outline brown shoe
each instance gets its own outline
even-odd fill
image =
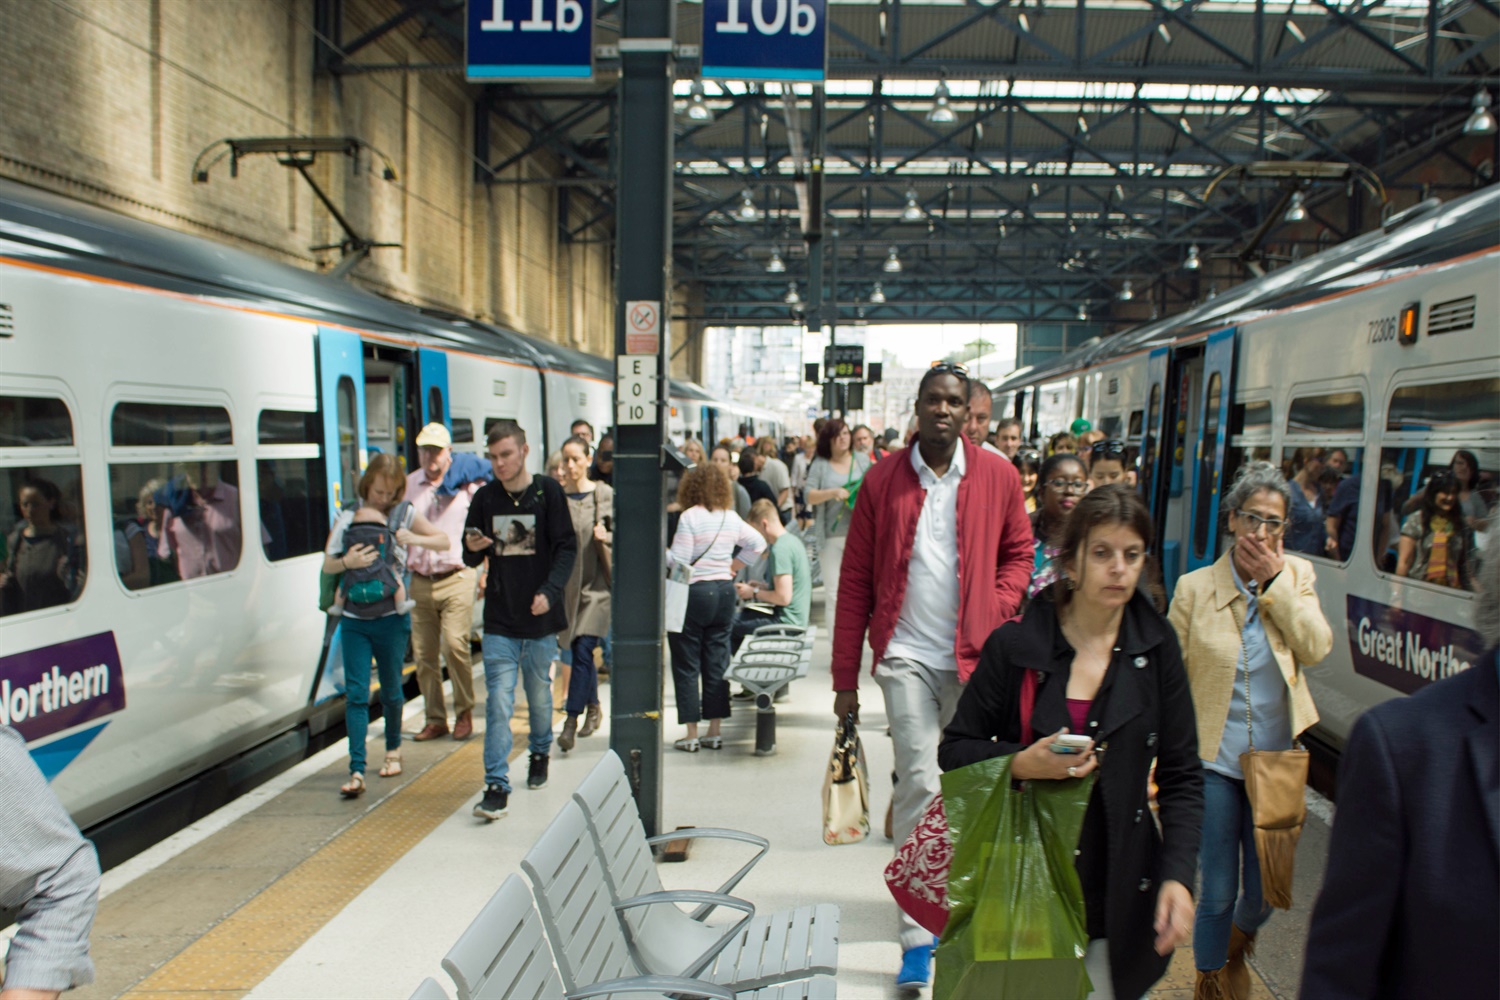
[[[587,706],[583,725],[577,732],[578,737],[587,737],[593,735],[599,728],[601,724],[601,707],[597,702]]]
[[[1229,996],[1226,969],[1222,967],[1214,970],[1197,970],[1195,988],[1193,996],[1194,1000],[1228,1000]]]
[[[575,713],[567,716],[560,734],[557,738],[557,746],[564,752],[571,751],[575,745],[575,737],[579,734],[577,729],[578,717]]]
[[[1232,1000],[1250,1000],[1250,972],[1246,959],[1254,954],[1255,935],[1246,932],[1232,923],[1226,964],[1224,968],[1226,979],[1226,995]]]
[[[427,723],[412,739],[419,742],[433,740],[448,734],[449,731],[447,725],[442,723]]]
[[[459,713],[456,717],[452,735],[454,740],[465,740],[473,734],[472,710],[467,710]]]

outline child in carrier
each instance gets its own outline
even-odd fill
[[[397,529],[405,526],[411,515],[411,504],[402,500],[389,515],[367,502],[360,504],[343,535],[345,555],[353,546],[366,545],[377,551],[377,559],[367,567],[347,568],[343,573],[329,615],[343,616],[349,601],[356,606],[355,616],[362,618],[378,617],[391,612],[406,615],[416,604],[408,598],[402,571],[405,561],[405,550],[396,539]]]

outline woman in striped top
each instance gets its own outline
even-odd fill
[[[691,566],[689,599],[682,631],[668,634],[679,722],[685,724],[688,734],[674,743],[675,749],[696,753],[702,745],[714,750],[722,748],[721,721],[730,715],[730,695],[725,677],[731,654],[731,635],[737,600],[732,581],[736,572],[762,552],[766,542],[735,513],[730,479],[720,466],[702,462],[682,476],[676,503],[682,511],[668,554],[669,564]],[[700,742],[697,724],[707,717],[708,733]],[[747,555],[743,561],[734,555],[737,547]]]

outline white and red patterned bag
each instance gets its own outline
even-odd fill
[[[947,883],[952,859],[953,847],[941,793],[929,802],[921,818],[884,871],[885,881],[899,908],[924,928],[940,936],[948,919]],[[1022,679],[1019,710],[1023,742],[1029,738],[1037,682],[1035,670],[1025,670]]]

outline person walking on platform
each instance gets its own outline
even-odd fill
[[[580,436],[570,437],[562,447],[565,490],[578,552],[564,597],[568,626],[560,644],[567,648],[571,663],[563,729],[557,740],[560,750],[572,751],[577,737],[589,737],[597,731],[602,721],[596,655],[602,656],[604,638],[610,633],[611,593],[610,551],[612,543],[613,487],[588,479],[589,451],[587,441]],[[585,716],[581,729],[578,723],[579,715]]]
[[[402,672],[412,619],[390,600],[363,605],[351,599],[341,610],[339,631],[342,641],[346,726],[350,759],[350,778],[339,790],[346,799],[364,794],[372,659],[379,678],[386,751],[380,775],[393,778],[402,772],[400,725],[403,705]],[[362,505],[401,522],[407,519],[396,510],[403,500],[406,482],[394,457],[378,453],[372,457],[357,486]],[[348,507],[337,516],[325,548],[324,573],[340,574],[369,567],[386,555],[368,544],[345,545],[345,533],[355,522],[355,511]],[[442,551],[449,546],[449,538],[412,507],[409,527],[396,526],[395,572],[404,576],[404,563],[414,547]]]
[[[410,553],[407,564],[412,573],[410,596],[416,602],[411,617],[417,680],[425,705],[425,725],[412,739],[423,742],[449,734],[440,658],[446,661],[452,685],[455,721],[451,735],[460,741],[472,735],[472,710],[475,703],[470,643],[475,588],[475,570],[463,564],[462,535],[473,495],[491,475],[488,466],[481,457],[466,453],[455,456],[451,449],[451,434],[442,423],[430,423],[422,428],[416,439],[421,467],[406,476],[406,500],[451,541],[449,549],[439,552],[419,548]]]
[[[732,652],[737,652],[744,638],[763,626],[777,624],[807,627],[812,589],[810,562],[804,544],[799,536],[782,525],[779,511],[770,500],[756,501],[750,512],[749,525],[764,539],[768,546],[767,581],[753,581],[734,584],[739,600],[767,605],[773,610],[769,612],[748,606],[741,609],[735,620],[732,633]]]
[[[816,455],[808,470],[806,481],[806,503],[814,511],[814,527],[821,579],[824,587],[824,622],[830,626],[835,620],[842,562],[852,515],[853,499],[872,466],[869,456],[852,450],[852,433],[842,420],[833,417],[825,423],[817,438]]]
[[[1060,781],[1084,776],[1099,768],[1073,858],[1083,893],[1088,946],[1084,961],[1094,988],[1089,997],[1138,998],[1165,973],[1173,949],[1186,940],[1193,921],[1192,896],[1203,804],[1193,706],[1177,638],[1153,600],[1148,555],[1153,534],[1150,513],[1137,493],[1124,486],[1107,486],[1086,496],[1061,528],[1058,580],[1032,602],[1020,621],[1007,623],[991,636],[938,749],[944,771],[1013,753],[1012,778],[1030,781]],[[1030,731],[1020,732],[1022,678],[1029,671],[1037,678]],[[1058,754],[1049,746],[1066,733],[1090,738],[1082,754]],[[1154,759],[1158,794],[1160,833],[1145,802]]]
[[[682,511],[667,557],[669,565],[690,568],[688,605],[681,630],[668,635],[679,723],[686,725],[686,736],[673,742],[676,749],[696,753],[701,746],[722,749],[721,721],[730,716],[730,697],[725,673],[728,669],[736,600],[733,575],[765,549],[765,541],[735,514],[729,480],[722,467],[704,462],[683,474],[676,500]],[[697,726],[706,718],[709,731],[700,742]],[[734,555],[739,548],[744,561]]]
[[[913,446],[868,471],[848,530],[833,636],[832,671],[835,716],[858,715],[860,661],[867,631],[893,742],[898,780],[893,807],[893,836],[897,846],[907,838],[939,787],[938,743],[990,633],[1017,611],[1032,569],[1031,534],[1016,469],[1010,462],[981,450],[962,434],[969,402],[968,374],[960,365],[942,364],[929,369],[919,384],[915,409],[917,429]],[[911,988],[929,983],[933,936],[905,914],[898,914],[903,958],[896,985]]]
[[[577,556],[578,546],[564,488],[550,476],[530,474],[525,466],[529,450],[525,431],[513,420],[501,420],[488,432],[486,448],[495,478],[473,497],[465,529],[464,563],[474,567],[488,559],[482,650],[487,694],[484,749],[485,791],[473,814],[491,822],[506,815],[511,788],[508,759],[512,745],[510,724],[518,678],[525,684],[529,715],[529,750],[528,789],[539,789],[547,784],[553,710],[550,665],[558,650],[558,635],[568,628],[563,596]]]
[[[1168,615],[1182,648],[1197,714],[1199,755],[1203,763],[1204,811],[1200,857],[1202,881],[1193,935],[1197,1000],[1249,1000],[1249,971],[1244,959],[1252,952],[1256,934],[1272,913],[1263,896],[1261,871],[1240,755],[1252,748],[1268,751],[1288,750],[1296,737],[1319,719],[1306,683],[1305,668],[1322,660],[1332,647],[1332,632],[1320,609],[1312,563],[1282,550],[1295,487],[1268,461],[1244,465],[1221,503],[1235,542],[1216,562],[1185,575],[1178,583]]]
[[[1304,1000],[1376,1000],[1380,998],[1475,998],[1500,996],[1500,789],[1500,554],[1492,540],[1479,572],[1475,622],[1485,653],[1468,669],[1370,709],[1355,724],[1341,758],[1338,777],[1339,796],[1323,886],[1311,915],[1300,996]]]

